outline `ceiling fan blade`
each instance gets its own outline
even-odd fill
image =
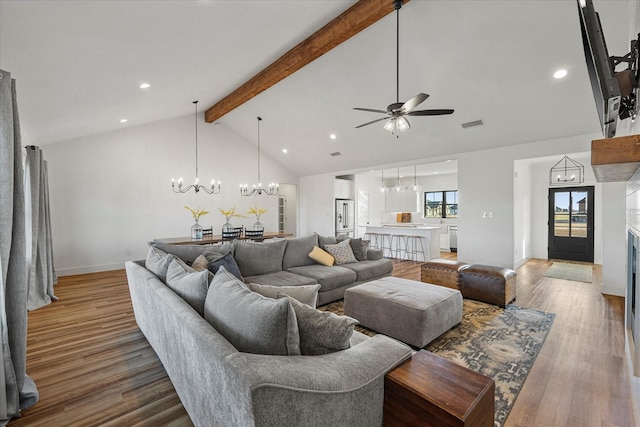
[[[360,128],[377,122],[388,119],[388,117],[384,117],[362,124],[363,125],[356,126],[356,128]]]
[[[387,114],[387,112],[383,110],[374,109],[362,108],[355,107],[352,109],[356,110],[361,111],[373,112]]]
[[[412,116],[425,116],[444,115],[451,114],[455,111],[452,109],[431,109],[429,110],[422,110],[414,111],[407,113],[407,115]]]
[[[403,110],[407,112],[411,111],[412,110],[427,99],[429,96],[428,94],[420,93],[419,94],[415,96],[403,104],[402,109]]]

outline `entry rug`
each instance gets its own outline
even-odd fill
[[[545,274],[546,277],[591,283],[592,281],[592,275],[593,267],[590,265],[559,262],[554,262],[547,272]]]
[[[495,427],[502,427],[523,384],[547,336],[553,322],[555,314],[509,305],[505,309],[480,302],[465,299],[462,323],[427,345],[425,349],[493,379],[495,383]],[[343,315],[342,300],[318,308]],[[375,335],[375,332],[357,325],[355,329],[368,335]]]

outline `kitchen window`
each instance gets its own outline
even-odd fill
[[[435,192],[424,192],[424,206],[425,218],[456,218],[458,214],[458,208],[457,191],[439,191]]]

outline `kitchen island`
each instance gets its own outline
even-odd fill
[[[386,243],[391,236],[420,236],[422,243],[422,249],[418,244],[418,261],[427,261],[439,257],[440,253],[440,235],[442,228],[441,226],[432,226],[424,224],[408,223],[397,223],[393,224],[366,225],[366,233],[375,233],[383,235]],[[402,255],[406,251],[404,239],[400,239],[392,238],[393,246],[391,251],[386,250],[384,255],[390,257],[394,257],[398,254]],[[401,244],[397,248],[397,242]],[[380,246],[383,241],[379,241]]]

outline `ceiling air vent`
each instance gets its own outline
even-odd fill
[[[470,127],[483,125],[483,124],[482,120],[477,120],[475,121],[467,122],[462,124],[462,127],[465,129]]]
[[[339,152],[333,152],[329,154],[333,157],[342,155],[341,154],[340,152]]]

